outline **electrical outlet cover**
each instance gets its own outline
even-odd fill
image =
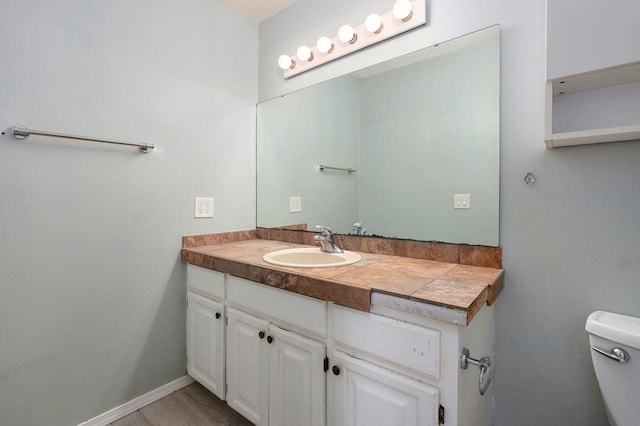
[[[454,194],[454,208],[457,209],[470,209],[470,194]]]
[[[213,218],[214,202],[213,198],[200,197],[196,197],[195,199],[194,218]]]

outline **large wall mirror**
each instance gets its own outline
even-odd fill
[[[499,145],[500,51],[499,30],[496,26],[277,98],[260,103],[257,108],[257,226],[262,227],[292,227],[301,224],[311,231],[319,224],[331,227],[335,233],[354,233],[353,224],[360,222],[368,235],[417,240],[493,246],[499,246]],[[469,194],[469,202],[460,201],[456,207],[455,194]],[[335,170],[328,167],[355,171]]]

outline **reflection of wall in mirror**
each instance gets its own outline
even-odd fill
[[[390,71],[360,79],[346,76],[262,103],[258,108],[258,226],[275,227],[304,222],[310,225],[322,224],[332,227],[335,233],[351,233],[353,223],[362,220],[371,234],[402,238],[498,246],[499,130],[499,40],[497,36],[452,52]],[[454,193],[470,193],[472,209],[453,210]],[[356,168],[358,173],[317,172],[317,164]],[[288,213],[288,199],[292,196],[302,197],[303,212]]]
[[[332,166],[358,169],[359,157],[359,93],[358,82],[354,77],[346,76],[259,104],[257,112],[257,130],[258,134],[257,155],[257,202],[258,210],[257,225],[264,227],[282,227],[298,223],[307,223],[313,232],[318,224],[326,225],[338,232],[344,232],[342,223],[358,221],[358,175],[331,171],[322,172],[317,168],[321,164]],[[302,211],[295,213],[289,213],[289,200],[291,196],[301,197]]]
[[[488,40],[435,58],[361,80],[361,128],[360,217],[373,232],[384,236],[498,246],[499,134],[499,49],[497,40]],[[453,210],[455,193],[471,193],[471,210]]]

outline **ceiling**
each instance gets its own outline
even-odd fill
[[[297,0],[221,0],[225,3],[237,10],[243,15],[258,23],[270,17],[295,2]]]

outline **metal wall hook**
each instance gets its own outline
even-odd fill
[[[479,360],[470,357],[470,352],[468,348],[463,348],[460,358],[460,368],[466,370],[469,364],[475,365],[480,369],[479,382],[479,394],[484,395],[492,380],[494,370],[494,366],[490,357],[484,357]]]
[[[524,182],[529,186],[532,186],[535,182],[536,179],[533,173],[529,172],[524,178]]]

